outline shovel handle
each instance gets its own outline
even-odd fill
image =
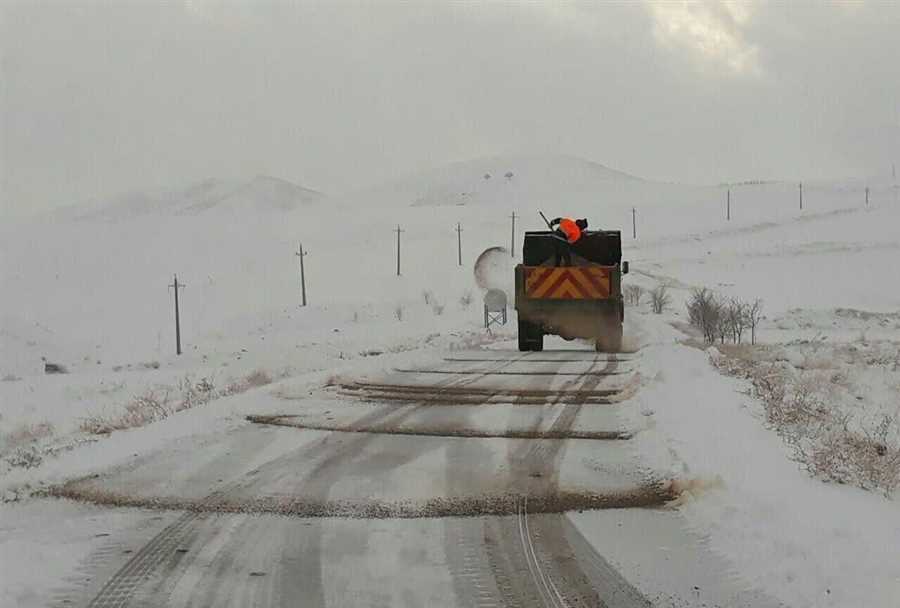
[[[542,211],[539,211],[539,213],[543,220],[544,220],[548,227],[548,229],[553,230],[551,225],[550,223],[545,216]]]

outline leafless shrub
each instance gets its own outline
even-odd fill
[[[429,290],[423,290],[422,294],[425,304],[430,306],[435,300],[433,292]]]
[[[624,285],[623,294],[626,304],[632,306],[639,306],[643,297],[645,291],[641,286],[632,284]]]
[[[397,304],[395,307],[394,312],[394,316],[397,320],[402,322],[404,313],[404,308],[402,304]]]
[[[6,462],[12,467],[29,468],[33,468],[39,466],[43,460],[42,455],[35,445],[30,445],[15,449],[12,454],[5,458]]]
[[[99,415],[89,415],[81,420],[79,424],[79,428],[82,432],[90,434],[105,434],[110,432],[113,430],[107,422],[106,418]]]
[[[748,324],[747,317],[748,305],[736,297],[728,300],[724,306],[725,310],[725,322],[733,344],[741,344],[743,334]]]
[[[749,304],[737,298],[726,299],[706,288],[697,288],[692,291],[686,305],[690,323],[701,330],[707,343],[711,344],[717,341],[723,345],[728,338],[734,344],[741,344],[745,330],[751,328],[751,343],[755,344],[755,331],[761,317],[762,303],[759,299]]]
[[[706,288],[693,289],[687,304],[688,317],[691,324],[701,330],[707,343],[713,343],[719,337],[723,314],[723,308],[720,300],[715,293]]]
[[[13,374],[5,374],[0,381],[9,382],[14,382],[20,380],[21,378]]]
[[[175,406],[175,411],[180,411],[192,408],[207,403],[218,396],[216,393],[212,378],[208,377],[204,377],[195,383],[189,375],[187,375],[177,383],[177,387],[181,394],[181,401]]]
[[[762,317],[762,311],[763,307],[762,300],[757,298],[753,303],[748,306],[747,311],[747,323],[751,332],[751,344],[756,344],[756,330]]]
[[[432,310],[435,316],[440,316],[443,314],[445,307],[446,306],[435,301],[432,305]]]
[[[467,309],[472,304],[473,300],[473,295],[470,290],[466,290],[460,298],[459,303],[463,309]]]
[[[671,302],[671,298],[668,292],[668,286],[664,284],[660,284],[648,292],[650,295],[651,308],[655,314],[660,314],[668,307]]]

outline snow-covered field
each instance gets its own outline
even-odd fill
[[[476,257],[490,246],[510,247],[511,213],[516,212],[515,249],[519,253],[523,230],[543,228],[538,212],[588,218],[594,226],[622,230],[625,256],[632,264],[631,282],[646,286],[669,283],[674,303],[662,317],[631,309],[629,342],[642,347],[645,383],[635,397],[649,422],[636,443],[649,466],[695,482],[677,508],[727,563],[731,574],[793,606],[895,606],[900,593],[900,500],[846,486],[827,485],[799,470],[779,436],[766,428],[744,382],[718,375],[705,352],[678,343],[686,336],[671,326],[686,321],[683,302],[694,286],[765,303],[758,341],[783,347],[796,364],[857,348],[867,353],[896,353],[900,334],[900,208],[896,187],[886,178],[804,184],[801,211],[796,183],[731,184],[731,220],[726,220],[726,186],[687,186],[649,182],[568,157],[498,157],[469,161],[362,192],[330,198],[265,177],[234,185],[211,181],[160,195],[121,197],[82,216],[72,211],[1,229],[0,256],[3,305],[0,316],[0,495],[6,498],[1,568],[23,578],[4,579],[0,603],[14,605],[35,584],[17,564],[42,559],[50,539],[21,533],[54,507],[28,494],[46,484],[94,471],[172,439],[236,424],[253,409],[253,392],[219,398],[143,428],[98,436],[80,430],[85,420],[118,417],[135,398],[151,394],[178,403],[186,387],[206,379],[218,392],[260,370],[277,383],[251,392],[320,385],[335,373],[380,369],[427,357],[440,350],[475,347],[516,335],[512,324],[488,337],[482,327],[481,292],[471,272]],[[900,390],[894,361],[874,364],[860,355],[839,370],[850,375],[840,402],[864,415],[900,416]],[[175,357],[172,277],[188,285],[181,293],[183,356]],[[299,308],[298,241],[303,245],[309,307]],[[69,547],[72,557],[57,564],[60,573],[71,572],[86,541],[81,534]],[[63,365],[70,374],[44,375],[44,361]],[[397,225],[401,227],[401,276],[396,276]],[[457,222],[462,226],[462,266],[457,265]],[[630,556],[607,556],[624,566]],[[632,208],[638,236],[632,239]]]

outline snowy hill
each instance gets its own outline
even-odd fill
[[[630,227],[632,209],[645,218],[643,232],[661,236],[671,232],[672,224],[659,214],[649,222],[649,213],[664,210],[666,214],[677,211],[680,225],[695,231],[716,226],[726,217],[726,203],[730,189],[731,221],[743,222],[756,218],[767,221],[787,217],[799,209],[798,181],[744,180],[737,183],[682,184],[654,181],[612,169],[598,163],[567,155],[503,155],[479,158],[450,164],[335,198],[334,203],[349,208],[451,208],[459,207],[524,212],[541,209],[550,216],[565,215],[587,217],[605,228]],[[869,185],[872,199],[892,198],[892,182],[888,176],[870,178],[804,182],[804,194],[808,207],[819,211],[854,206],[864,202],[864,190]],[[536,228],[541,227],[541,219],[537,218]]]
[[[639,178],[584,159],[566,155],[543,156],[503,155],[486,157],[453,163],[418,174],[411,175],[347,197],[352,201],[363,198],[372,201],[420,206],[454,206],[477,205],[507,206],[558,198],[560,193],[566,193],[567,198],[577,200],[596,200],[596,195],[643,187],[650,184]]]
[[[246,182],[213,178],[192,184],[180,189],[157,192],[139,192],[124,194],[91,206],[91,211],[84,212],[83,207],[65,209],[59,215],[66,219],[91,220],[126,220],[147,216],[195,215],[212,211],[231,213],[241,210],[262,213],[288,211],[318,202],[325,197],[322,193],[302,187],[282,179],[268,176],[258,176]]]

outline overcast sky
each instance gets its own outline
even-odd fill
[[[449,162],[498,153],[568,153],[651,179],[710,183],[757,178],[803,179],[890,173],[890,162],[900,160],[900,1],[830,4],[818,2],[675,3],[439,2],[283,2],[215,1],[23,2],[0,0],[0,169],[3,206],[16,215],[129,190],[173,186],[204,177],[270,174],[333,194]]]

